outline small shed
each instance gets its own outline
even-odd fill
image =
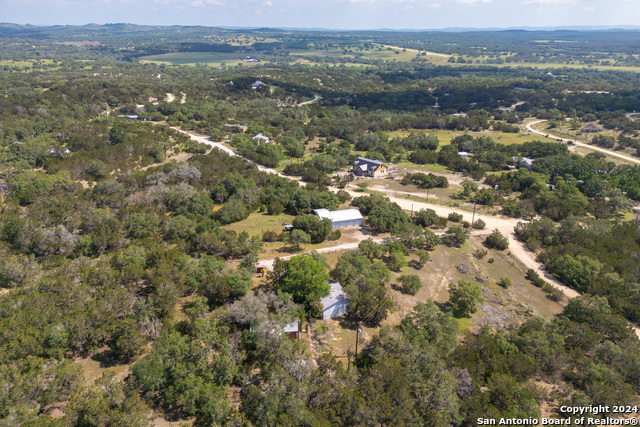
[[[292,231],[294,228],[292,224],[286,224],[288,225],[284,225],[284,231]]]
[[[468,159],[469,157],[469,153],[464,151],[460,151],[459,153],[458,151],[458,155],[464,159]]]
[[[330,211],[326,209],[317,209],[313,211],[321,220],[325,219],[329,219],[332,225],[332,229],[349,227],[354,226],[363,226],[363,217],[358,209],[347,209],[334,211]]]
[[[262,265],[257,265],[256,268],[256,273],[264,273],[265,267]]]
[[[323,320],[331,319],[343,315],[347,313],[348,303],[348,299],[346,293],[344,292],[340,283],[334,281],[330,281],[330,285],[331,289],[329,294],[320,300],[323,307]]]
[[[289,337],[297,340],[299,337],[299,324],[298,320],[294,320],[294,321],[284,326],[284,333]]]

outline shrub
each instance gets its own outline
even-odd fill
[[[488,253],[486,249],[477,249],[473,251],[473,256],[478,259],[483,259],[487,254]]]
[[[426,250],[422,249],[416,251],[416,254],[419,258],[418,265],[421,269],[430,259],[430,255]]]
[[[267,211],[269,215],[278,215],[282,213],[283,213],[285,207],[282,203],[275,201],[269,204],[267,208]]]
[[[388,262],[389,269],[395,271],[399,271],[407,265],[407,261],[403,253],[399,251],[390,251]]]
[[[400,288],[400,292],[411,295],[416,295],[419,290],[421,289],[422,285],[420,280],[418,276],[414,275],[403,275],[398,278],[399,283],[401,284]]]
[[[263,232],[262,238],[263,242],[273,242],[278,241],[280,240],[280,236],[277,232],[269,230]]]
[[[478,304],[485,299],[482,295],[482,288],[478,285],[468,281],[460,280],[457,285],[454,283],[450,283],[449,287],[450,297],[450,303],[455,314],[462,316],[468,316],[477,311]]]
[[[544,283],[543,287],[542,285],[542,289],[546,294],[547,298],[553,301],[561,301],[564,297],[564,293],[559,289],[547,283]]]
[[[461,222],[463,218],[463,215],[458,213],[453,212],[448,215],[448,220],[452,222]]]
[[[493,233],[486,238],[485,243],[486,247],[493,248],[499,250],[504,250],[508,248],[509,244],[508,240],[501,232],[496,229]]]
[[[497,284],[502,287],[506,289],[510,287],[511,287],[512,283],[511,280],[505,277],[504,277],[500,279]]]
[[[539,275],[536,271],[532,269],[528,269],[526,275],[524,276],[536,286],[542,288],[546,283]]]
[[[341,238],[341,231],[337,229],[335,229],[331,231],[328,237],[328,240],[333,241],[337,240]]]
[[[478,219],[472,224],[472,228],[476,229],[481,230],[485,228],[486,224],[482,219]]]
[[[462,227],[458,226],[451,226],[442,238],[443,243],[449,246],[461,247],[466,241],[468,237],[467,233]]]

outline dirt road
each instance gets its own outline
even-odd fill
[[[485,223],[487,232],[497,229],[509,239],[509,252],[527,268],[533,269],[548,283],[563,292],[566,298],[570,299],[579,296],[578,292],[566,286],[557,280],[546,271],[541,263],[537,261],[534,254],[526,249],[523,244],[514,238],[513,231],[517,223],[525,220],[521,220],[505,217],[476,214],[475,219],[482,219]],[[385,195],[393,202],[397,203],[402,209],[407,210],[433,209],[440,216],[446,216],[453,212],[463,215],[464,220],[471,221],[471,213],[458,209],[422,202],[418,202],[399,197],[395,194]],[[224,151],[234,156],[239,156],[235,152],[222,144],[213,142],[202,136],[194,135],[188,132],[177,129],[176,130],[188,135],[193,139]],[[318,250],[319,253],[357,248],[358,242],[354,242]],[[273,169],[257,166],[260,170],[281,176],[288,179],[298,181],[301,185],[305,185],[301,181],[285,175]],[[360,197],[363,193],[347,190],[352,197]],[[272,268],[273,260],[262,261],[267,268]],[[632,325],[638,337],[640,338],[640,328]]]
[[[573,298],[580,295],[579,293],[558,281],[545,270],[542,264],[535,259],[535,255],[526,249],[522,243],[515,239],[513,235],[514,227],[520,222],[527,221],[507,217],[476,214],[473,220],[482,219],[486,224],[485,231],[486,235],[496,229],[508,238],[509,242],[509,250],[513,256],[521,262],[527,268],[532,268],[551,285],[563,292],[567,298]],[[419,202],[397,196],[397,194],[392,194],[384,193],[393,202],[397,203],[403,210],[416,212],[423,209],[432,209],[440,216],[446,217],[451,213],[455,213],[463,215],[463,220],[471,222],[473,214],[467,211],[429,203],[425,202]],[[364,194],[353,191],[348,191],[352,197],[358,197]]]
[[[546,120],[536,120],[526,125],[526,129],[533,133],[543,136],[549,136],[558,140],[566,143],[570,142],[574,145],[580,147],[584,147],[593,150],[601,152],[609,156],[618,158],[627,162],[631,163],[635,165],[640,165],[640,159],[635,158],[631,156],[620,153],[593,145],[586,144],[575,139],[563,138],[554,135],[548,132],[544,132],[534,129],[533,125],[548,121]]]
[[[198,135],[180,129],[176,127],[170,127],[174,130],[184,134],[188,136],[192,139],[196,141],[210,146],[211,147],[221,150],[225,152],[231,156],[240,157],[239,154],[230,148],[220,143],[212,141],[206,136]],[[255,164],[258,169],[259,170],[270,174],[274,174],[290,180],[298,181],[302,186],[307,184],[292,177],[285,175],[280,172],[270,168],[257,164],[250,160],[245,158],[246,161],[252,164]]]
[[[299,106],[308,105],[316,102],[321,99],[322,99],[322,97],[318,95],[314,95],[314,99],[309,101],[303,102],[296,105]]]
[[[385,238],[375,238],[369,235],[360,234],[362,235],[357,237],[358,241],[356,242],[347,243],[319,249],[315,250],[317,252],[321,254],[324,253],[329,253],[339,251],[343,251],[357,249],[360,241],[370,238],[377,243],[383,243],[385,240]],[[259,261],[261,266],[262,265],[268,270],[272,270],[275,259],[267,259]],[[300,253],[296,253],[279,257],[280,259],[285,260],[289,259],[296,256],[306,253],[305,251]]]
[[[535,255],[525,249],[523,245],[513,237],[513,229],[520,220],[511,218],[476,214],[475,219],[482,219],[486,224],[486,230],[490,232],[497,229],[509,239],[509,249],[513,256],[519,260],[527,267],[535,270],[551,285],[563,291],[567,298],[572,298],[579,295],[576,291],[562,284],[545,271],[544,267],[535,259]],[[394,193],[382,192],[392,201],[396,203],[403,209],[407,211],[418,211],[422,209],[432,209],[440,216],[446,217],[450,213],[458,213],[463,215],[464,220],[471,221],[472,214],[462,210],[424,202],[418,202],[403,198]],[[176,128],[172,128],[189,136],[194,140],[222,150],[232,156],[238,156],[237,153],[222,144],[211,141],[206,137],[190,133]],[[258,169],[267,173],[275,174],[290,180],[295,180],[304,186],[304,182],[285,175],[273,169],[258,165]],[[357,247],[357,243],[350,243],[341,248],[337,246],[325,249],[328,251],[347,249],[353,249]],[[349,190],[347,192],[353,197],[358,197],[364,194]],[[336,188],[331,188],[336,192]]]

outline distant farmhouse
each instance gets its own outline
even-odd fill
[[[250,86],[254,89],[258,88],[260,86],[265,84],[262,81],[258,80],[256,81]]]
[[[321,299],[321,303],[323,307],[323,314],[322,319],[325,320],[337,317],[347,313],[348,301],[347,296],[343,290],[339,282],[330,282],[331,289],[329,295]]]
[[[534,159],[529,158],[525,157],[515,156],[511,158],[516,162],[516,167],[520,168],[522,167],[531,170],[533,166]]]
[[[260,62],[260,60],[258,59],[253,58],[249,56],[246,57],[246,62]]]
[[[253,140],[260,142],[270,143],[271,142],[270,138],[266,136],[261,133],[259,133],[253,137]]]
[[[370,160],[359,156],[353,164],[352,172],[357,176],[376,177],[386,175],[389,173],[389,166],[382,162],[378,160]]]
[[[321,220],[326,219],[330,219],[333,229],[354,226],[363,226],[363,217],[358,209],[347,209],[334,211],[330,211],[326,209],[317,209],[313,211]]]

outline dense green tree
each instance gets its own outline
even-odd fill
[[[456,284],[452,282],[449,286],[450,297],[450,301],[453,311],[460,316],[469,316],[477,311],[479,303],[484,300],[481,287],[468,281],[461,280]]]
[[[285,262],[285,272],[275,285],[278,290],[292,295],[295,302],[304,304],[308,311],[314,302],[318,301],[329,293],[330,289],[329,280],[329,276],[326,270],[326,266],[316,260],[313,256],[306,255],[302,255],[291,258]]]

